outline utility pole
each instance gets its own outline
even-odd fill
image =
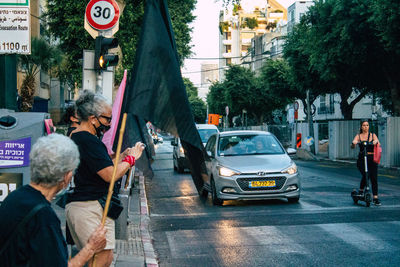
[[[315,140],[314,137],[313,121],[311,113],[311,105],[310,101],[309,90],[307,90],[307,113],[309,128],[309,136],[310,136]],[[311,152],[312,153],[315,155],[315,142],[314,143],[314,144],[310,146]]]

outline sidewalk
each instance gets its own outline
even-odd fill
[[[145,193],[144,176],[135,177],[135,186],[132,190],[132,193],[130,197],[130,208],[128,212],[127,240],[116,239],[116,247],[114,251],[114,258],[111,267],[141,267],[145,266],[154,267],[158,266],[151,238],[149,232],[149,218],[147,200]],[[57,206],[53,200],[52,207],[56,212],[61,221],[63,234],[65,232],[65,215],[64,210]],[[74,246],[71,251],[73,255],[78,252]]]

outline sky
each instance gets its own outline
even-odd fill
[[[190,25],[193,29],[191,36],[192,36],[192,42],[191,42],[193,54],[191,58],[219,58],[219,42],[218,38],[219,34],[218,24],[219,18],[219,12],[223,9],[222,4],[222,0],[214,1],[216,0],[197,0],[196,8],[194,11],[195,21]],[[181,70],[183,76],[188,78],[193,82],[196,87],[200,87],[200,70],[202,62],[213,63],[218,64],[218,60],[206,60],[186,59],[183,67]],[[286,8],[296,1],[294,0],[276,0]],[[263,2],[266,0],[242,0],[242,7],[246,9],[248,2]]]

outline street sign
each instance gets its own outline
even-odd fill
[[[22,1],[10,0],[0,0],[0,54],[31,54],[30,35],[30,16],[29,1],[27,0]]]
[[[308,136],[306,139],[306,145],[310,146],[314,144],[314,138],[312,136]]]
[[[85,15],[86,19],[91,27],[97,30],[102,31],[108,30],[114,27],[117,23],[120,15],[120,11],[117,3],[113,0],[92,0],[87,4]]]

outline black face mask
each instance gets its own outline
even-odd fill
[[[107,126],[101,123],[99,119],[97,118],[96,118],[100,124],[100,126],[96,128],[93,124],[94,128],[95,127],[97,137],[101,139],[103,137],[104,133],[108,131],[111,127],[112,126]]]

